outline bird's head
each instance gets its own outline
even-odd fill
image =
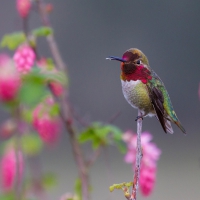
[[[120,61],[121,63],[121,79],[129,81],[132,80],[140,80],[144,79],[147,80],[149,79],[150,71],[149,63],[147,58],[144,54],[143,52],[138,49],[134,48],[132,48],[128,50],[123,54],[122,58],[111,56],[105,59]]]

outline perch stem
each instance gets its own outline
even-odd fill
[[[141,140],[142,124],[142,118],[138,118],[137,123],[137,147],[136,156],[135,171],[133,179],[133,185],[131,198],[132,200],[136,200],[137,198],[137,193],[139,186],[140,173],[141,165],[142,153]],[[138,116],[141,116],[141,114],[139,110],[138,112]]]

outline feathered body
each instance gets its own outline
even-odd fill
[[[141,116],[139,117],[152,116],[156,116],[160,122],[162,126],[164,131],[170,133],[174,133],[170,122],[174,123],[181,129],[183,133],[187,133],[183,127],[177,117],[173,108],[170,98],[166,89],[163,83],[156,73],[150,68],[149,63],[147,58],[139,49],[131,48],[125,52],[121,58],[114,57],[110,57],[111,60],[116,60],[121,61],[121,76],[122,90],[125,98],[131,106],[135,108],[140,110]]]

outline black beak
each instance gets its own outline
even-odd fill
[[[125,62],[127,61],[123,59],[118,57],[111,56],[106,58],[108,60],[116,60],[121,62]]]

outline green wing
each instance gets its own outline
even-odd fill
[[[173,133],[173,131],[170,124],[166,121],[171,121],[175,123],[182,131],[182,132],[186,133],[185,129],[183,128],[178,119],[172,105],[170,98],[166,89],[162,81],[154,71],[152,69],[152,79],[148,81],[147,86],[152,104],[154,108],[158,118],[165,132],[168,132]]]

